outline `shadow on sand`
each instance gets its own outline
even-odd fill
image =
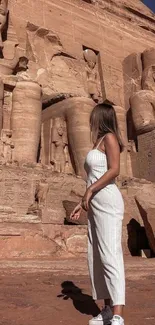
[[[65,300],[71,299],[75,308],[81,313],[83,314],[92,315],[93,317],[98,315],[100,311],[98,307],[90,295],[86,294],[84,294],[80,288],[75,285],[72,281],[64,281],[61,285],[62,289],[60,294],[56,297],[62,298]]]

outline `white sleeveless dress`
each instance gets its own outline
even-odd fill
[[[88,263],[92,287],[92,295],[94,300],[105,299],[111,299],[112,305],[125,305],[125,286],[124,265],[121,241],[122,233],[122,223],[124,211],[124,203],[121,194],[114,181],[113,182],[94,194],[91,200],[88,215]],[[87,174],[87,187],[88,187],[95,182],[108,170],[106,154],[96,148],[89,152],[86,158],[85,167]]]

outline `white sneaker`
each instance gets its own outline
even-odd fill
[[[124,325],[124,320],[121,316],[115,315],[114,315],[111,321],[111,325]]]
[[[97,317],[92,318],[89,322],[89,325],[109,325],[111,320],[113,316],[113,314],[111,308],[108,306],[106,306]]]

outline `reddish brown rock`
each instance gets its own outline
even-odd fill
[[[56,254],[58,249],[59,249],[58,245],[53,241],[48,240],[38,235],[32,236],[27,235],[25,236],[16,236],[0,237],[0,258],[4,259],[7,258],[28,258],[49,257]]]
[[[36,162],[37,160],[38,147],[40,139],[41,129],[41,88],[37,83],[28,81],[22,81],[18,82],[13,92],[13,103],[11,121],[11,128],[13,132],[13,140],[15,148],[14,153],[14,160],[20,162],[20,161],[27,162]],[[24,146],[24,150],[22,150]]]
[[[56,206],[54,208],[50,209],[46,209],[46,208],[42,210],[42,217],[41,217],[43,225],[44,224],[55,224],[59,225],[64,224],[65,216],[65,210],[62,208],[64,207]]]
[[[70,253],[74,254],[87,253],[87,235],[82,235],[78,234],[77,236],[75,233],[75,235],[71,237],[66,240],[66,245],[68,252],[72,252]]]
[[[144,225],[148,239],[150,246],[153,252],[155,253],[155,186],[150,186],[150,188],[144,189],[138,193],[137,194],[135,198],[136,198],[137,205],[139,209],[140,213],[144,223]]]
[[[87,212],[82,209],[81,214],[79,219],[74,221],[73,219],[73,222],[70,218],[70,216],[72,212],[78,203],[79,202],[67,201],[63,201],[63,205],[66,211],[66,219],[69,223],[70,222],[80,225],[87,225],[88,220],[87,217]]]
[[[59,249],[57,253],[58,256],[76,256],[85,254],[87,251],[87,227],[85,226],[70,226],[66,225],[62,226],[58,225],[48,225],[44,224],[43,226],[42,224],[43,233],[44,237],[48,238],[53,241],[58,245]]]
[[[125,148],[121,155],[120,174],[122,178],[121,190],[125,201],[125,215],[123,229],[123,242],[124,250],[128,255],[128,242],[133,236],[132,245],[137,250],[137,240],[135,228],[142,229],[143,222],[134,198],[138,191],[148,185],[140,179],[155,180],[154,166],[155,154],[155,94],[154,72],[155,66],[154,33],[154,14],[139,0],[121,0],[115,1],[96,0],[74,1],[62,0],[27,0],[23,1],[3,0],[0,4],[0,185],[0,222],[1,256],[31,257],[44,256],[76,256],[85,254],[87,238],[87,216],[83,210],[77,225],[70,225],[69,215],[74,206],[82,197],[86,189],[84,166],[85,158],[91,147],[89,116],[95,104],[106,100],[111,101],[115,108]],[[147,209],[147,230],[151,248],[153,243],[148,224],[153,228],[153,207]],[[134,227],[128,227],[133,221]]]

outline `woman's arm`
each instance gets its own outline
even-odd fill
[[[84,196],[82,200],[82,205],[83,209],[88,210],[89,206],[89,203],[93,194],[94,193],[100,190],[110,184],[113,179],[119,175],[120,167],[120,150],[119,145],[117,139],[115,135],[111,133],[109,133],[105,136],[104,141],[105,142],[101,144],[100,148],[106,152],[108,167],[108,171],[98,180],[94,183],[88,188],[87,189]]]
[[[98,180],[93,184],[90,187],[90,188],[93,193],[99,190],[100,190],[106,186],[114,179],[119,175],[120,169],[120,150],[119,145],[117,139],[115,135],[111,133],[109,133],[105,136],[104,140],[104,146],[107,158],[108,167],[108,171]],[[101,150],[103,145],[103,144],[101,144]]]

